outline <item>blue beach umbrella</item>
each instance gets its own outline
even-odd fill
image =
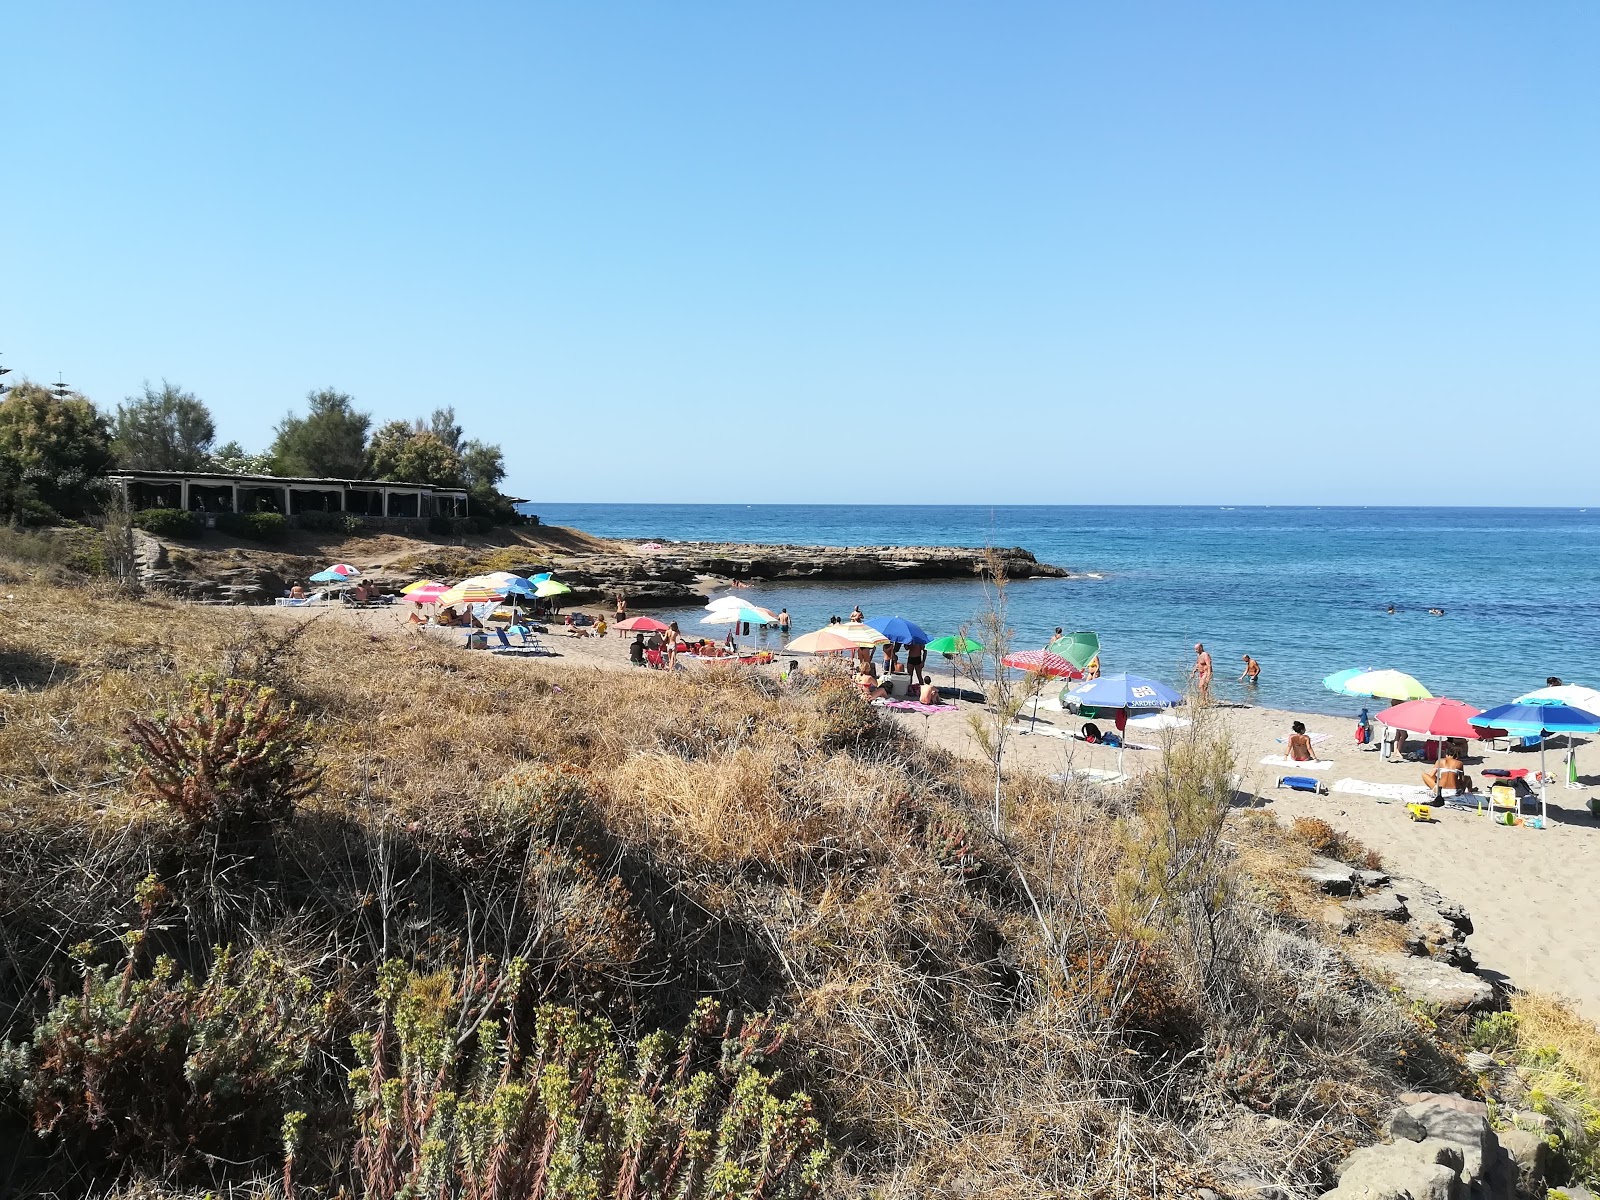
[[[1084,707],[1119,709],[1156,709],[1172,707],[1182,703],[1182,695],[1159,681],[1128,673],[1119,673],[1094,680],[1069,690],[1066,696]]]
[[[892,641],[907,645],[926,645],[934,639],[913,622],[899,616],[868,619],[865,623]]]
[[[1083,707],[1114,709],[1118,710],[1161,709],[1172,707],[1182,703],[1183,696],[1159,681],[1128,673],[1119,673],[1094,680],[1063,693],[1062,700],[1071,699]],[[1122,747],[1118,747],[1119,771],[1122,763]]]
[[[1356,676],[1370,672],[1374,668],[1366,667],[1344,669],[1324,677],[1323,684],[1326,689],[1336,693],[1347,695],[1351,694],[1346,689],[1346,685]]]
[[[1468,720],[1472,726],[1488,729],[1500,729],[1517,736],[1537,736],[1540,740],[1540,780],[1541,826],[1548,827],[1545,778],[1545,749],[1548,736],[1552,734],[1591,734],[1600,732],[1600,715],[1562,703],[1542,703],[1514,701],[1486,711]],[[1492,802],[1487,808],[1492,815]]]

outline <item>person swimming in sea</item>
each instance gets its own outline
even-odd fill
[[[1391,603],[1386,607],[1386,615],[1395,615],[1397,611],[1395,605]]]
[[[1436,607],[1432,607],[1427,610],[1429,615],[1437,616],[1441,616],[1445,615],[1445,610],[1442,608]]]

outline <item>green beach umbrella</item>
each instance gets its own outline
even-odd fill
[[[1100,652],[1100,644],[1097,634],[1090,632],[1074,632],[1054,639],[1046,646],[1046,650],[1066,660],[1082,671]]]
[[[967,655],[983,653],[984,648],[981,643],[960,634],[944,636],[928,643],[926,649],[931,652],[943,654],[952,660],[952,690],[955,686],[957,681],[955,655]]]
[[[572,592],[572,588],[567,584],[553,580],[546,580],[535,585],[534,590],[534,596],[541,598],[547,598]]]

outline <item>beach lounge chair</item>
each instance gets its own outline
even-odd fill
[[[647,649],[645,657],[648,668],[660,670],[665,668],[665,661],[663,653],[658,649]]]
[[[1322,794],[1323,788],[1319,781],[1312,776],[1280,776],[1277,781],[1277,787],[1317,794]]]

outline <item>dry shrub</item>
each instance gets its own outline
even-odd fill
[[[1298,817],[1293,820],[1291,828],[1295,836],[1315,852],[1351,865],[1373,870],[1382,869],[1382,858],[1378,852],[1368,848],[1347,833],[1337,830],[1326,821],[1316,817]]]

